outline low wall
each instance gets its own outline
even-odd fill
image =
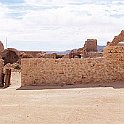
[[[39,54],[43,54],[43,52],[41,51],[20,51],[20,55],[21,53],[25,53],[25,54],[34,58],[38,58],[37,55]]]
[[[103,53],[101,52],[89,52],[88,51],[87,56],[90,58],[103,57]]]
[[[33,58],[27,58],[21,60],[21,84],[22,86],[31,85],[52,85],[71,84],[77,84],[90,83],[103,82],[124,81],[124,61],[111,61],[104,58],[76,59],[65,59],[67,58],[59,59],[53,59]]]

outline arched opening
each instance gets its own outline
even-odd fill
[[[74,57],[75,58],[81,58],[81,55],[79,54]]]

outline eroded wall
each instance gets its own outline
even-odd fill
[[[113,61],[122,62],[123,64],[124,58],[124,46],[108,46],[104,48],[103,56],[104,56],[106,60]]]
[[[124,49],[122,50],[121,51],[122,47],[116,47],[115,45],[115,48],[109,46],[104,49],[104,57],[98,58],[75,59],[65,59],[67,58],[61,59],[57,59],[59,60],[53,59],[31,58],[27,59],[22,59],[21,64],[22,68],[21,75],[21,82],[22,86],[31,85],[52,85],[71,84],[77,84],[102,82],[102,83],[106,82],[123,81],[124,81],[124,59],[121,59],[124,55]],[[114,52],[111,56],[112,50],[112,48]],[[113,55],[115,52],[115,50],[117,54],[115,55]],[[119,59],[115,59],[117,56],[118,58]],[[118,56],[120,55],[120,60]]]
[[[0,86],[3,86],[1,85],[2,83],[2,76],[4,64],[2,59],[0,59]]]
[[[87,41],[85,41],[84,48],[85,48],[87,52],[97,52],[97,40],[95,39],[87,39]]]

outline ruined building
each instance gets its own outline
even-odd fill
[[[113,42],[111,42],[107,45],[112,46],[120,45],[118,44],[124,41],[124,30],[122,30],[120,34],[117,36],[115,36],[113,40],[111,41]],[[123,45],[123,44],[122,43],[122,45]]]
[[[85,41],[84,47],[87,52],[97,52],[97,40],[95,39],[87,39],[87,41]]]
[[[87,39],[87,41],[85,41],[84,47],[78,49],[72,50],[69,54],[69,58],[87,58],[102,57],[103,56],[102,53],[98,52],[97,47],[97,40],[95,39]]]
[[[4,46],[2,42],[0,40],[0,53],[4,50]]]
[[[101,84],[107,83],[111,83],[116,82],[116,83],[120,82],[124,82],[124,47],[123,45],[119,45],[117,44],[123,41],[124,41],[124,35],[123,30],[116,38],[116,40],[113,40],[109,45],[104,48],[103,53],[103,57],[90,58],[78,59],[73,58],[71,59],[63,58],[65,59],[44,59],[40,58],[28,59],[22,59],[21,62],[22,64],[21,81],[22,86],[33,85],[64,85],[83,84],[90,83],[88,84],[95,83],[103,83]]]
[[[12,64],[15,63],[20,63],[21,59],[24,58],[39,58],[40,55],[43,55],[44,52],[40,51],[19,51],[14,48],[8,48],[4,50],[1,52],[2,59],[4,60],[4,64],[6,65],[8,63]]]
[[[1,54],[4,50],[4,46],[2,42],[0,40],[0,60],[2,58]]]
[[[74,84],[95,83],[102,83],[106,82],[110,83],[115,82],[120,82],[120,81],[124,82],[124,45],[120,43],[124,41],[124,31],[120,31],[122,32],[111,41],[113,42],[109,42],[107,46],[104,48],[102,57],[98,57],[97,53],[99,54],[97,51],[97,41],[92,39],[88,39],[85,43],[84,47],[80,48],[81,49],[71,51],[69,55],[71,59],[67,58],[57,59],[56,54],[52,54],[48,55],[46,53],[39,51],[34,51],[36,52],[30,51],[19,51],[15,49],[9,48],[4,50],[2,43],[0,45],[1,55],[3,59],[0,59],[0,83],[1,85],[4,65],[8,63],[13,63],[21,61],[21,84],[22,86],[33,85],[63,85]],[[83,56],[83,59],[74,59],[77,58],[82,58]],[[92,53],[92,58],[91,56]]]
[[[4,61],[4,65],[6,65],[8,63],[12,64],[15,63],[20,63],[22,58],[51,58],[55,59],[62,58],[83,58],[81,57],[85,58],[89,57],[91,58],[95,57],[102,56],[102,54],[99,54],[97,51],[97,40],[95,39],[87,39],[87,41],[85,41],[84,47],[77,49],[73,50],[67,55],[59,55],[55,53],[51,53],[51,54],[41,51],[19,51],[14,48],[8,48],[4,50],[4,47],[1,41],[0,44],[0,51],[2,58]]]
[[[18,61],[19,59],[19,53],[16,49],[12,48],[7,48],[9,49],[4,49],[6,50],[2,51],[2,58],[4,61],[5,66],[8,62],[9,63],[12,64]]]

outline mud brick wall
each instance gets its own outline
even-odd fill
[[[25,54],[32,57],[33,58],[38,58],[37,55],[39,54],[43,54],[43,52],[41,51],[20,51],[20,55],[21,53],[25,53]]]
[[[87,39],[87,42],[86,40],[84,46],[87,52],[97,52],[97,40],[95,39]]]
[[[122,61],[123,63],[124,59],[124,46],[108,46],[104,48],[104,50],[103,54],[106,59],[106,60],[115,61]]]
[[[106,48],[104,53],[104,57],[99,58],[95,58],[77,59],[78,58],[72,59],[65,58],[61,59],[50,59],[36,58],[32,58],[22,59],[21,62],[22,69],[21,72],[21,84],[22,86],[33,85],[54,85],[73,84],[93,83],[99,83],[119,81],[124,81],[124,63],[123,59],[119,59],[112,58],[115,56],[109,56],[110,48]],[[118,53],[121,48],[118,48],[117,53]],[[123,54],[123,52],[120,53]]]
[[[87,56],[90,58],[103,57],[103,53],[101,52],[89,52],[88,51]]]
[[[0,59],[0,86],[2,82],[2,76],[4,64],[2,59]]]

